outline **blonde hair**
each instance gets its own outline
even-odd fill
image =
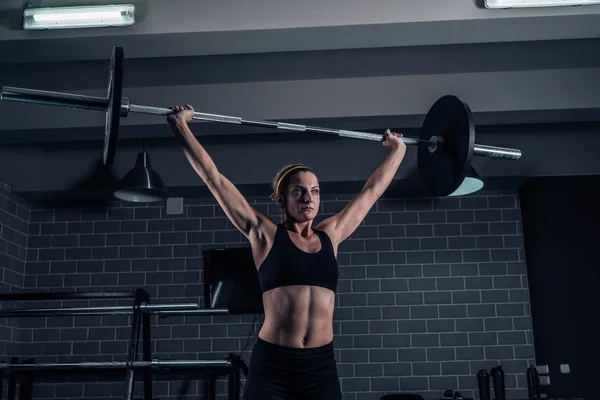
[[[309,172],[314,173],[311,168],[303,164],[290,164],[283,167],[275,176],[273,181],[272,186],[273,191],[270,197],[272,200],[276,200],[277,195],[281,194],[287,187],[289,182],[290,178],[297,174],[301,172]]]

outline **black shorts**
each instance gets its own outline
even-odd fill
[[[332,342],[326,345],[314,348],[290,348],[271,343],[258,338],[251,355],[248,374],[244,389],[243,400],[320,400],[341,400],[342,396]]]

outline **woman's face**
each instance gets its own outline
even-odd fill
[[[320,193],[319,184],[316,176],[312,172],[304,171],[295,174],[290,178],[286,189],[282,197],[282,204],[287,216],[297,221],[301,222],[314,219],[319,209],[320,201]]]

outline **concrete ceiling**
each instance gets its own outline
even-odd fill
[[[125,49],[124,94],[132,103],[165,107],[171,104],[191,103],[198,111],[280,121],[296,121],[313,125],[378,132],[389,127],[417,137],[423,118],[434,101],[445,94],[459,95],[471,107],[477,127],[477,143],[521,148],[524,157],[516,162],[476,157],[474,164],[492,189],[515,188],[529,176],[600,173],[600,158],[594,154],[600,143],[600,6],[489,10],[475,0],[301,0],[212,1],[192,0],[103,1],[104,3],[136,3],[136,23],[133,27],[52,31],[22,31],[21,18],[24,2],[11,0],[0,3],[0,85],[106,96],[108,61],[115,44]],[[76,190],[96,194],[110,190],[113,180],[103,184],[90,178],[102,149],[105,115],[101,113],[0,101],[0,180],[12,186],[14,191],[33,201]],[[223,172],[244,191],[262,193],[276,170],[286,163],[301,161],[316,166],[321,182],[334,189],[359,187],[384,157],[386,150],[375,143],[328,136],[282,132],[224,124],[193,123],[193,129]],[[130,168],[144,141],[155,167],[176,195],[204,195],[203,184],[188,165],[162,117],[132,115],[121,119],[119,150],[109,175],[116,180]],[[411,148],[392,188],[407,196],[424,194],[415,183],[416,149]],[[47,1],[32,1],[35,6],[97,4],[102,1]]]

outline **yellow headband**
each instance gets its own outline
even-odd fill
[[[294,170],[302,168],[309,168],[304,165],[300,165],[292,168],[291,168],[283,174],[282,175],[278,181],[276,187],[276,189],[275,194],[278,195],[279,193],[279,186],[282,181],[288,173]]]

